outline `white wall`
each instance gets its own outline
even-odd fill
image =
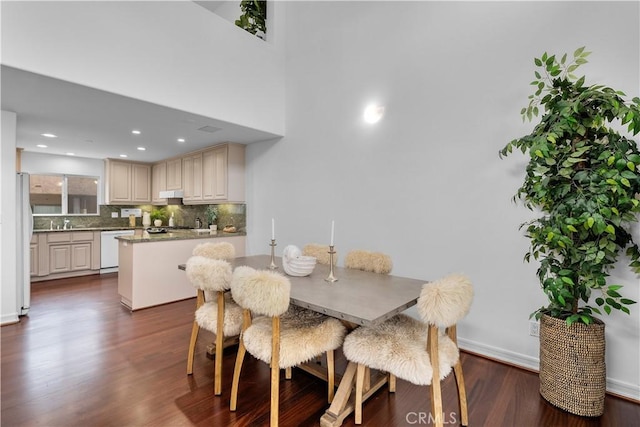
[[[522,263],[529,244],[517,227],[532,216],[525,208],[510,201],[523,178],[525,159],[517,154],[500,161],[497,151],[512,139],[529,133],[534,125],[522,122],[519,111],[527,102],[534,69],[533,58],[547,50],[553,53],[571,52],[585,44],[593,53],[583,70],[591,83],[604,83],[638,97],[640,33],[640,11],[638,2],[286,2],[286,124],[286,136],[278,142],[253,144],[247,149],[249,253],[269,253],[270,219],[275,218],[279,252],[288,244],[328,243],[332,218],[336,221],[336,246],[342,258],[347,251],[358,247],[390,253],[397,275],[431,279],[456,271],[467,273],[475,283],[475,299],[471,312],[459,329],[464,348],[537,369],[538,340],[528,335],[528,315],[546,302],[535,276],[536,265]],[[606,317],[608,386],[614,392],[640,399],[640,307],[635,305],[630,316],[619,313]],[[376,126],[365,125],[361,118],[364,106],[373,99],[386,105],[386,116]],[[640,302],[639,276],[619,273],[627,296]]]
[[[190,1],[146,1],[80,2],[53,1],[49,2],[2,2],[2,64],[173,108],[281,135],[284,130],[284,79],[282,55],[274,44],[265,42]]]
[[[0,184],[1,188],[0,205],[0,250],[0,275],[1,279],[0,288],[1,295],[0,308],[0,325],[18,321],[18,308],[16,280],[17,276],[16,266],[17,262],[16,251],[16,162],[16,113],[2,110],[0,121],[1,132],[0,151]]]

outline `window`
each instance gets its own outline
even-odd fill
[[[98,215],[98,199],[99,177],[95,176],[52,175],[32,174],[30,178],[30,203],[34,215]]]

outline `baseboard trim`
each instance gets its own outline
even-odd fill
[[[462,338],[458,338],[459,349],[493,360],[537,373],[539,372],[539,358],[533,357],[491,346],[474,341]],[[608,378],[607,379],[607,393],[636,403],[640,403],[640,386]]]

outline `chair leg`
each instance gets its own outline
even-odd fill
[[[436,427],[443,427],[444,424],[442,402],[441,385],[439,369],[438,329],[435,325],[430,325],[428,330],[427,347],[433,371],[431,385],[431,413]]]
[[[217,307],[218,311],[217,316],[217,326],[215,342],[214,369],[214,395],[221,395],[222,387],[222,366],[224,347],[224,334],[223,330],[224,326],[224,309],[225,305],[223,292],[217,292]]]
[[[454,368],[454,373],[456,381],[458,392],[459,401],[460,409],[460,422],[462,426],[468,426],[468,414],[466,394],[461,361],[459,359]]]
[[[285,379],[290,380],[292,377],[292,367],[287,367],[289,368],[285,368]]]
[[[280,366],[279,362],[280,338],[280,321],[279,317],[272,317],[272,340],[271,363],[271,395],[270,418],[270,427],[278,427],[279,409],[279,388]]]
[[[334,350],[330,350],[326,352],[327,366],[328,390],[328,403],[332,403],[335,393],[335,355]]]
[[[244,358],[246,351],[243,341],[241,336],[239,343],[236,359],[233,376],[231,393],[230,402],[230,410],[235,412],[237,405],[237,400],[239,381],[241,371]]]
[[[390,373],[389,374],[388,380],[389,388],[389,392],[394,393],[396,392],[396,376]]]
[[[188,357],[187,374],[192,376],[193,372],[193,367],[195,348],[198,336],[199,331],[199,327],[198,323],[194,320],[192,328],[191,338],[190,341],[188,353]]]
[[[362,409],[363,393],[366,367],[362,364],[358,364],[356,374],[356,385],[354,409],[354,421],[356,425],[362,424]]]

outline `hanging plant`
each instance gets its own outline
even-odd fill
[[[251,33],[261,38],[266,34],[267,2],[266,0],[241,0],[240,7],[243,13],[240,16],[235,22],[236,25]],[[259,31],[262,34],[258,34]]]

